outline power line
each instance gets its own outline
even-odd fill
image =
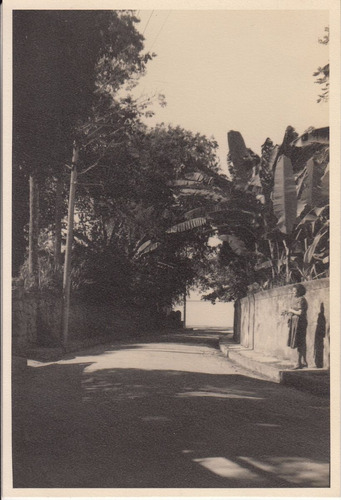
[[[154,46],[159,36],[167,21],[171,13],[171,9],[168,13],[168,14],[161,27],[157,35],[152,43],[151,47],[148,49],[151,50],[153,46]]]
[[[143,34],[144,35],[147,28],[149,24],[151,18],[154,12],[154,11],[153,9],[150,15],[146,25],[144,29]]]

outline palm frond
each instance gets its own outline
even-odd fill
[[[191,219],[175,225],[170,228],[165,232],[168,234],[177,233],[192,230],[192,229],[204,226],[207,224],[207,219],[203,217],[199,217],[197,218]]]

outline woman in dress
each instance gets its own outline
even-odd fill
[[[289,329],[288,346],[294,349],[297,348],[298,352],[298,364],[293,369],[299,369],[308,367],[306,356],[306,341],[307,319],[307,313],[308,305],[304,296],[306,292],[306,290],[304,286],[300,284],[296,284],[293,288],[293,295],[294,297],[291,309],[282,312],[285,315],[289,315],[288,323]]]

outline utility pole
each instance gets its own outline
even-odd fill
[[[38,245],[39,223],[39,193],[37,180],[37,176],[35,172],[32,172],[29,178],[29,210],[30,214],[29,225],[29,273],[32,280],[35,286],[37,285],[38,281]]]
[[[186,329],[186,325],[187,307],[187,281],[185,281],[184,291],[184,295],[183,302],[184,303],[183,310],[183,328]],[[185,250],[185,256],[187,260],[188,253],[188,249],[186,245]]]
[[[67,230],[67,236],[65,254],[63,281],[63,307],[62,330],[62,338],[63,346],[66,347],[68,339],[69,316],[70,304],[70,299],[71,281],[70,277],[71,267],[71,254],[73,238],[74,215],[75,195],[75,190],[77,179],[77,167],[79,155],[79,147],[75,141],[73,147],[72,165],[70,183]]]
[[[184,297],[183,302],[184,300],[183,313],[183,327],[185,330],[186,326],[186,313],[187,313],[186,309],[187,303],[186,305],[187,299],[187,288],[185,285]]]

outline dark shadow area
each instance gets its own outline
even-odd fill
[[[176,331],[162,330],[158,334],[122,340],[113,339],[111,342],[108,337],[107,342],[96,344],[90,347],[85,346],[71,351],[64,354],[63,359],[67,360],[71,360],[80,355],[99,355],[107,352],[120,351],[130,349],[140,349],[145,345],[161,342],[165,344],[170,343],[174,343],[186,345],[192,345],[212,347],[217,348],[219,345],[219,337],[232,336],[227,330],[218,329],[174,330]],[[56,350],[52,348],[37,348],[35,352],[33,348],[30,353],[29,359],[41,362],[46,362],[48,361],[55,362],[62,358],[61,349]]]
[[[111,352],[129,350],[140,349],[145,345],[151,344],[162,341],[166,341],[164,336],[160,336],[156,337],[144,337],[121,340],[113,339],[111,342],[109,338],[105,342],[99,343],[89,346],[85,345],[72,348],[72,343],[68,347],[70,351],[63,354],[62,349],[47,348],[43,347],[32,348],[29,352],[29,359],[34,361],[43,362],[57,362],[62,359],[65,360],[71,360],[83,355],[86,357],[100,355],[106,353],[110,354]],[[172,333],[168,340],[178,341]]]
[[[232,328],[228,329],[216,328],[194,328],[192,329],[188,329],[180,330],[173,332],[169,334],[166,333],[162,335],[162,342],[174,342],[181,343],[189,345],[193,344],[198,345],[204,345],[217,348],[219,345],[219,339],[222,337],[231,337],[232,332]]]
[[[298,374],[296,370],[287,370],[282,373],[282,383],[296,388],[310,393],[316,395],[330,399],[330,374],[329,370],[306,369],[299,372]]]
[[[315,364],[317,368],[323,368],[324,362],[324,340],[326,332],[326,320],[324,312],[324,305],[325,304],[321,303],[320,308],[320,312],[317,319],[317,323],[315,332],[314,351],[314,358]]]
[[[329,454],[329,410],[327,401],[269,382],[240,375],[228,375],[184,371],[113,368],[95,370],[96,364],[64,361],[29,369],[21,387],[16,386],[16,396],[13,400],[14,432],[13,459],[15,488],[258,488],[328,487]]]

